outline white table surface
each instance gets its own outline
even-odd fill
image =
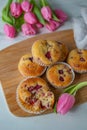
[[[33,117],[29,117],[25,118],[17,117],[10,113],[10,112],[7,105],[3,92],[1,85],[0,86],[0,130],[10,130],[8,129],[15,130],[32,130],[36,129],[45,130],[51,129],[49,130],[59,130],[57,129],[66,130],[87,130],[87,103],[83,104],[79,106],[74,107],[73,109],[64,116],[58,114],[54,114],[56,113],[41,116]],[[80,10],[79,6],[82,5],[87,5],[87,1],[85,0],[66,0],[55,0],[55,3],[54,0],[51,0],[51,4],[53,5],[53,3],[56,8],[57,6],[57,4],[62,8],[70,15],[68,16],[79,16],[80,14]],[[24,35],[21,33],[14,39],[10,39],[5,36],[3,32],[3,23],[1,20],[1,12],[2,8],[5,4],[6,0],[0,0],[0,50],[1,50],[11,45],[16,43],[17,42],[25,39],[29,37],[22,36]],[[56,31],[63,30],[64,30],[72,28],[72,23],[70,19],[68,22],[67,22],[59,29]],[[41,33],[45,33],[50,32],[45,29],[43,29],[42,28]]]

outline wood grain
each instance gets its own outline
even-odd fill
[[[12,113],[17,116],[21,116],[23,117],[30,116],[34,116],[34,115],[27,113],[20,109],[16,102],[16,89],[19,83],[23,78],[20,73],[19,73],[17,68],[19,60],[21,57],[23,55],[31,51],[31,47],[34,41],[40,39],[46,39],[60,41],[64,43],[68,46],[69,50],[75,48],[75,42],[74,44],[73,34],[72,30],[68,30],[66,31],[57,32],[46,34],[40,35],[33,38],[28,39],[24,41],[22,41],[5,49],[0,52],[0,78],[2,85],[6,100],[9,108]],[[78,92],[76,96],[76,104],[80,104],[87,101],[87,87],[85,87],[79,91]],[[82,81],[87,81],[87,74],[76,74],[76,77],[74,83],[78,83]],[[55,93],[55,97],[58,97],[60,93],[60,91],[56,89],[52,88],[51,88],[54,93]],[[53,112],[51,111],[46,111],[44,114]]]

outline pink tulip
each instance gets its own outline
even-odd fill
[[[50,21],[48,20],[52,19],[52,12],[49,6],[45,6],[41,8],[41,13],[45,20]]]
[[[30,24],[36,24],[38,22],[37,18],[35,14],[31,12],[27,12],[29,13],[25,13],[24,16],[25,21]]]
[[[16,18],[18,18],[22,13],[22,11],[21,4],[16,2],[12,2],[10,6],[10,9],[11,15],[15,17]]]
[[[66,21],[68,17],[65,13],[66,12],[64,12],[60,9],[56,9],[55,12],[56,16],[60,19],[61,23],[62,23]]]
[[[57,29],[59,26],[60,28],[60,23],[54,20],[50,20],[49,23],[46,24],[46,28],[51,31],[53,31]]]
[[[24,12],[28,12],[32,10],[33,6],[33,4],[32,4],[28,1],[23,1],[21,4],[22,9]]]
[[[57,106],[57,112],[64,115],[65,114],[72,108],[75,102],[75,97],[74,96],[67,93],[65,93],[61,95],[58,101]]]
[[[37,32],[35,27],[33,25],[26,23],[25,22],[22,26],[22,31],[24,34],[25,35],[33,35],[37,33],[35,32]]]
[[[42,28],[43,26],[43,24],[42,24],[38,22],[37,24],[36,22],[36,27],[38,28]]]
[[[7,36],[11,38],[14,38],[16,34],[16,30],[15,30],[14,26],[8,25],[10,24],[5,24],[4,27],[4,31]]]

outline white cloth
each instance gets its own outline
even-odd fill
[[[73,27],[74,35],[74,39],[76,43],[77,48],[82,49],[87,49],[87,8],[85,7],[81,7],[81,13],[82,17],[78,17],[73,19]]]
[[[87,24],[87,7],[81,7],[81,14],[83,18],[85,23]]]

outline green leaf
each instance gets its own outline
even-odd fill
[[[2,13],[2,19],[3,21],[8,23],[9,24],[14,25],[14,20],[15,20],[10,14],[10,4],[11,4],[13,0],[8,0],[8,1],[5,7],[3,8]]]
[[[2,13],[2,20],[7,23],[13,25],[13,20],[7,15],[6,8],[3,8]]]
[[[42,23],[44,26],[46,23],[43,17],[42,16],[42,15],[39,8],[36,6],[34,6],[33,11],[37,17],[41,24]]]
[[[58,18],[52,9],[52,16],[54,20],[60,22],[60,18],[59,20]]]
[[[19,18],[15,19],[15,27],[17,30],[18,32],[21,28],[21,26],[24,22],[24,14],[22,14]]]

